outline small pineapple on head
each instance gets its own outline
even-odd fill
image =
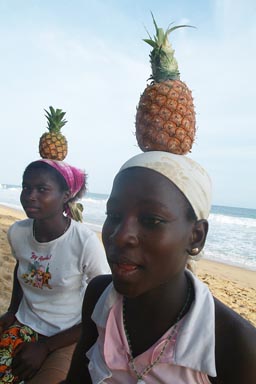
[[[40,138],[39,147],[39,152],[42,158],[46,158],[54,160],[60,160],[60,161],[64,160],[67,154],[67,141],[64,135],[60,132],[62,127],[66,124],[67,120],[64,120],[65,113],[60,109],[55,109],[51,106],[49,106],[50,112],[45,110],[48,123],[47,129],[48,128],[49,132],[45,132]]]
[[[140,98],[139,104],[137,108],[136,119],[136,138],[139,146],[143,152],[158,150],[179,154],[186,154],[191,150],[195,135],[196,128],[195,127],[196,122],[192,94],[186,84],[180,80],[180,75],[177,62],[174,56],[174,52],[168,39],[169,34],[179,28],[192,26],[188,25],[180,25],[169,28],[165,31],[157,26],[156,22],[152,13],[153,20],[156,31],[155,37],[143,40],[154,48],[150,54],[150,60],[152,69],[151,84],[147,86]]]

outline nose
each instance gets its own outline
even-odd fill
[[[121,247],[126,246],[130,246],[135,247],[138,245],[139,241],[139,236],[138,221],[134,218],[123,218],[115,227],[111,234],[110,233],[109,240],[112,242],[117,246]]]

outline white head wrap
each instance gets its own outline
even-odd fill
[[[150,151],[142,153],[131,158],[121,167],[120,172],[128,168],[137,167],[141,167],[151,169],[165,176],[175,184],[185,196],[190,203],[198,219],[207,219],[209,215],[211,206],[211,181],[209,176],[205,170],[197,163],[193,160],[185,156],[159,151]],[[201,252],[194,256],[188,255],[187,268],[196,274],[196,260],[199,260],[203,255],[202,249]]]
[[[135,156],[128,160],[121,168],[119,172],[125,169],[133,167],[141,167],[151,169],[165,176],[175,184],[185,196],[193,208],[198,219],[207,219],[209,215],[211,206],[211,181],[206,171],[196,162],[186,156],[173,154],[171,153],[159,151],[148,151]]]

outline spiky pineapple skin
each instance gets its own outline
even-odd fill
[[[181,155],[187,154],[190,151],[194,141],[196,129],[196,121],[192,93],[184,82],[177,80],[169,80],[148,85],[141,96],[137,110],[136,117],[136,138],[140,148],[143,152],[158,150],[170,152]]]
[[[67,141],[65,137],[65,136],[60,133],[50,132],[46,132],[40,137],[39,146],[39,152],[41,157],[60,161],[64,160],[67,155],[68,147]]]

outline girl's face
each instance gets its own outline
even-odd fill
[[[38,169],[26,172],[23,178],[22,189],[20,200],[24,210],[29,218],[39,219],[47,219],[55,217],[63,213],[64,204],[68,199],[68,192],[64,192],[60,190],[60,187],[53,175],[45,170]]]
[[[114,285],[118,292],[129,297],[134,297],[142,294],[168,282],[183,271],[187,261],[187,250],[191,248],[191,243],[193,222],[188,221],[186,217],[186,205],[184,196],[173,183],[163,176],[151,170],[142,168],[131,168],[120,173],[114,181],[113,188],[107,204],[107,217],[103,227],[102,236],[107,258],[112,272]]]

